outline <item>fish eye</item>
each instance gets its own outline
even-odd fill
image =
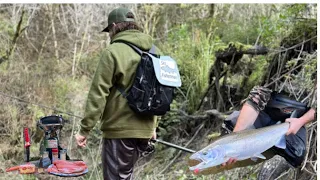
[[[208,158],[214,159],[215,158],[219,155],[218,154],[217,150],[213,149],[209,149],[211,150],[204,151],[203,150],[202,155],[206,156]]]

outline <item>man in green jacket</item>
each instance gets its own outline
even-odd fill
[[[90,131],[96,124],[99,119],[103,134],[103,144],[102,153],[103,173],[104,179],[114,180],[119,179],[131,179],[133,176],[133,168],[142,151],[143,152],[147,149],[150,138],[156,138],[155,130],[157,125],[157,120],[155,116],[147,116],[134,113],[127,104],[127,100],[120,94],[119,87],[127,90],[133,83],[137,67],[141,59],[140,55],[134,51],[131,47],[118,41],[125,41],[134,45],[144,51],[149,51],[153,45],[152,38],[148,35],[143,33],[140,27],[136,24],[134,15],[129,9],[123,8],[116,8],[108,15],[108,25],[102,32],[108,32],[112,43],[100,53],[100,61],[96,70],[88,96],[85,112],[85,116],[81,121],[80,126],[80,130],[76,137],[77,144],[82,147],[86,146],[88,135]]]

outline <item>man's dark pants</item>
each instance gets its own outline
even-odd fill
[[[145,152],[148,147],[148,139],[139,139],[135,138],[121,139],[105,139],[104,137],[103,142],[102,152],[103,174],[104,180],[129,180],[133,179],[133,171],[134,165],[142,153]]]

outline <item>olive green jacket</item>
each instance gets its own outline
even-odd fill
[[[145,51],[148,51],[152,46],[152,38],[148,35],[136,30],[129,30],[118,33],[114,36],[110,45],[100,54],[100,61],[96,70],[88,96],[85,111],[85,117],[81,120],[80,127],[80,134],[86,136],[100,119],[100,128],[103,132],[103,137],[112,139],[117,138],[151,138],[157,125],[156,118],[155,116],[151,116],[139,115],[132,111],[128,105],[126,100],[115,86],[127,89],[132,85],[137,67],[141,59],[140,55],[127,45],[123,43],[114,43],[112,42],[122,40],[133,44]],[[159,50],[157,50],[157,54],[160,54]]]

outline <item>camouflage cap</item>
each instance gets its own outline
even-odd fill
[[[136,20],[133,18],[129,18],[129,16],[127,15],[132,14],[134,17],[133,12],[126,8],[117,8],[110,12],[109,16],[108,17],[108,26],[101,32],[109,32],[110,28],[111,28],[113,23],[126,22],[133,22]]]

